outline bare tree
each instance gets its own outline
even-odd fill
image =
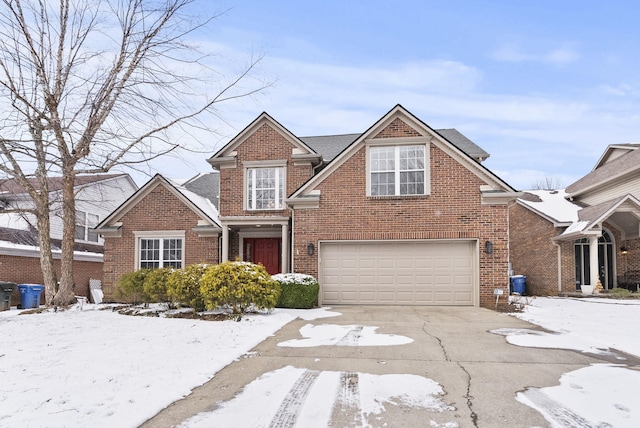
[[[226,79],[209,64],[210,57],[188,44],[189,40],[211,23],[216,16],[198,22],[187,14],[194,0],[58,0],[3,0],[0,6],[0,103],[2,115],[0,130],[0,173],[17,181],[33,199],[32,213],[36,215],[47,304],[68,305],[73,299],[73,253],[75,218],[74,180],[78,174],[104,173],[118,166],[136,166],[173,151],[179,146],[171,140],[171,130],[188,133],[189,127],[208,128],[198,119],[205,111],[217,116],[218,103],[255,93],[269,85],[251,79],[251,74],[261,58],[251,58],[242,69]],[[48,180],[52,176],[62,176],[62,206],[63,226],[61,276],[58,287],[50,245],[50,206]]]
[[[556,190],[561,188],[560,180],[556,177],[550,177],[546,176],[542,179],[538,179],[534,181],[531,185],[530,190]]]

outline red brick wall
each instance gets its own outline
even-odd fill
[[[243,198],[244,190],[244,174],[243,161],[255,161],[286,160],[286,196],[291,194],[311,177],[312,171],[311,165],[294,165],[292,158],[292,151],[295,146],[270,125],[265,123],[236,148],[238,163],[237,167],[232,169],[221,169],[220,174],[220,212],[221,216],[241,216],[245,215],[262,216],[289,216],[288,210],[275,211],[271,210],[263,211],[245,211]]]
[[[478,239],[483,250],[485,241],[494,242],[494,252],[489,255],[480,250],[480,305],[489,306],[495,303],[493,289],[498,287],[507,288],[508,250],[507,233],[508,211],[506,205],[482,205],[479,187],[484,183],[476,176],[444,152],[432,145],[430,151],[431,194],[426,196],[387,198],[366,197],[366,147],[362,148],[350,158],[318,186],[321,192],[320,209],[295,210],[294,233],[294,266],[296,272],[318,275],[318,256],[308,257],[306,250],[307,243],[312,242],[317,246],[318,240],[348,240],[451,239]],[[409,127],[400,122],[396,121],[378,135],[388,137],[412,135]]]
[[[545,296],[558,294],[558,248],[551,239],[560,233],[559,229],[555,228],[552,223],[518,204],[514,204],[510,206],[509,218],[510,222],[509,234],[510,242],[510,261],[515,275],[526,275],[526,294],[531,295]],[[570,287],[572,284],[575,291],[575,275],[573,270],[573,245],[571,241],[563,244],[563,287]]]
[[[115,299],[115,287],[118,279],[122,274],[135,270],[135,240],[134,231],[185,231],[185,250],[184,257],[186,265],[197,263],[217,263],[219,259],[218,250],[218,237],[200,237],[191,230],[197,225],[198,217],[194,212],[163,185],[158,185],[143,199],[126,213],[122,218],[122,236],[118,238],[105,238],[104,246],[105,250],[104,263],[103,288],[106,301]]]
[[[0,280],[4,281],[13,282],[17,284],[44,284],[39,258],[35,257],[25,257],[5,255],[0,255]],[[75,295],[84,296],[89,296],[89,278],[102,280],[103,263],[99,262],[77,261],[74,264]],[[17,305],[21,301],[17,289],[12,294],[12,305]],[[53,260],[58,277],[60,277],[60,260]],[[41,303],[44,304],[44,291],[41,296]]]

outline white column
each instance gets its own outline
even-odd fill
[[[229,260],[229,229],[227,225],[222,225],[222,260],[220,261],[224,262]]]
[[[289,244],[289,232],[288,234],[289,229],[288,224],[283,224],[281,232],[282,233],[281,238],[282,243],[281,248],[281,265],[282,273],[289,273],[289,250],[288,252]]]
[[[597,282],[599,278],[598,253],[598,237],[592,235],[589,239],[589,249],[590,271],[590,279],[591,285],[596,286]]]

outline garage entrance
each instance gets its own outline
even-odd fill
[[[435,241],[356,241],[320,242],[320,257],[319,276],[321,287],[321,304],[398,305],[475,305],[478,271],[475,252],[476,241]]]

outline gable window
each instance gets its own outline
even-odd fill
[[[93,214],[83,211],[77,210],[76,214],[75,231],[74,236],[76,240],[79,240],[93,242],[98,242],[98,233],[90,230],[98,225],[99,221],[98,215]]]
[[[140,238],[139,245],[139,252],[140,268],[145,269],[162,268],[167,267],[182,268],[183,264],[183,238]]]
[[[270,167],[266,168],[247,168],[247,206],[249,210],[276,210],[283,209],[284,187],[284,168],[280,167]]]
[[[396,146],[373,146],[369,148],[370,196],[426,195],[425,145],[398,145]]]

